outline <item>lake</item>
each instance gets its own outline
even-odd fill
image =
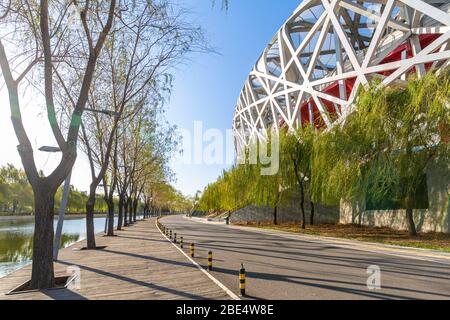
[[[32,241],[34,229],[34,219],[31,217],[19,217],[4,220],[0,218],[0,278],[30,263],[32,256]],[[77,217],[67,217],[64,222],[62,240],[62,248],[68,247],[77,242],[86,239],[86,234],[85,225],[86,219]],[[95,218],[95,233],[102,232],[105,226],[105,217]],[[55,219],[54,225],[56,230],[57,219]]]

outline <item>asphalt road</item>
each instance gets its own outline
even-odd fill
[[[208,251],[212,250],[214,257],[214,270],[210,273],[231,290],[237,294],[239,285],[238,274],[242,262],[245,266],[247,273],[247,289],[248,299],[273,300],[292,300],[314,299],[334,300],[383,299],[450,299],[450,265],[420,260],[375,253],[340,247],[324,242],[312,242],[290,239],[280,236],[263,234],[250,230],[238,230],[222,225],[211,225],[190,220],[180,216],[172,216],[161,219],[162,223],[184,238],[185,245],[184,249],[188,254],[190,242],[196,242],[196,261],[206,268]],[[367,286],[368,275],[367,268],[373,265],[379,266],[381,270],[381,290],[370,290]]]

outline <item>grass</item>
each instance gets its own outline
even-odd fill
[[[410,237],[407,231],[399,231],[389,228],[382,228],[368,227],[356,225],[324,225],[308,226],[305,230],[301,229],[300,225],[291,223],[277,225],[269,224],[244,223],[239,225],[271,230],[276,230],[300,234],[329,237],[355,240],[372,243],[376,243],[393,245],[406,247],[435,250],[445,252],[450,252],[450,234],[438,233],[431,232],[427,233],[421,233],[415,237]]]

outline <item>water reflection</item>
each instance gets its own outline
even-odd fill
[[[32,236],[23,235],[16,233],[0,233],[0,263],[4,263],[23,262],[32,259],[32,250],[33,240]],[[67,247],[75,243],[80,240],[80,234],[62,234],[61,248]]]
[[[34,222],[33,218],[23,217],[0,220],[0,278],[22,267],[31,262],[33,240]],[[67,218],[64,223],[61,247],[65,248],[73,244],[86,238],[85,227],[85,218]],[[96,218],[94,223],[96,232],[104,231],[105,218]],[[55,220],[55,229],[56,225],[57,220]]]

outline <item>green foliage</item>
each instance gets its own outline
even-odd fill
[[[28,214],[34,211],[34,199],[31,186],[28,182],[25,172],[21,169],[15,168],[13,165],[9,164],[0,168],[0,212],[11,214]],[[68,213],[84,213],[87,199],[87,194],[71,186],[71,190],[69,196],[67,210]],[[96,212],[107,212],[107,207],[102,197],[98,195],[97,199]],[[55,209],[58,210],[62,196],[62,187],[59,187],[55,197]]]
[[[411,78],[405,88],[383,88],[376,82],[369,87],[361,89],[355,106],[357,111],[350,114],[344,123],[326,131],[319,131],[311,127],[302,128],[295,132],[280,131],[280,171],[272,176],[262,176],[260,165],[245,165],[235,166],[228,171],[223,173],[217,181],[206,188],[200,200],[199,208],[203,211],[233,211],[251,204],[274,208],[278,206],[282,190],[299,188],[303,191],[309,193],[313,201],[328,205],[339,205],[342,199],[349,201],[368,199],[370,206],[380,202],[385,206],[407,209],[410,228],[412,224],[412,208],[424,208],[427,201],[425,175],[427,168],[438,165],[448,166],[450,158],[449,144],[450,130],[449,96],[450,92],[450,74],[448,70],[438,75],[429,72],[423,79]]]
[[[14,214],[26,211],[31,211],[33,204],[33,195],[31,187],[28,182],[26,175],[24,171],[16,168],[13,165],[9,164],[0,168],[0,211],[9,212]]]
[[[295,132],[288,132],[282,129],[280,136],[280,167],[283,183],[286,187],[291,188],[305,187],[305,184],[311,179],[312,165],[312,155],[315,136],[315,129],[311,126],[306,126],[305,128],[300,128]]]
[[[160,182],[162,183],[152,184],[153,190],[152,194],[153,206],[167,212],[190,212],[193,207],[193,201],[186,197],[169,184],[165,182]]]
[[[380,201],[394,192],[401,201],[403,208],[410,208],[413,204],[416,193],[423,182],[423,176],[428,166],[441,162],[449,164],[449,113],[448,100],[450,91],[449,72],[444,72],[438,76],[432,73],[420,80],[411,79],[406,88],[382,88],[376,83],[360,92],[356,105],[357,111],[350,115],[344,125],[335,127],[332,131],[322,133],[315,142],[313,158],[313,195],[316,199],[328,204],[338,204],[341,199],[352,200],[359,199],[369,194],[371,199]]]
[[[222,175],[217,182],[209,185],[205,190],[199,202],[199,210],[208,212],[211,211],[234,211],[246,206],[248,204],[254,190],[254,186],[256,181],[256,172],[255,167],[244,165],[237,165],[228,171],[224,171]]]
[[[217,211],[235,211],[245,207],[251,204],[273,208],[279,205],[284,187],[282,172],[278,171],[273,175],[263,175],[263,166],[260,163],[256,164],[249,164],[235,165],[229,170],[224,172],[215,183],[209,185],[205,190],[200,200],[199,206],[199,210],[208,212]],[[254,148],[258,151],[258,145]],[[269,148],[268,153],[273,152]]]

